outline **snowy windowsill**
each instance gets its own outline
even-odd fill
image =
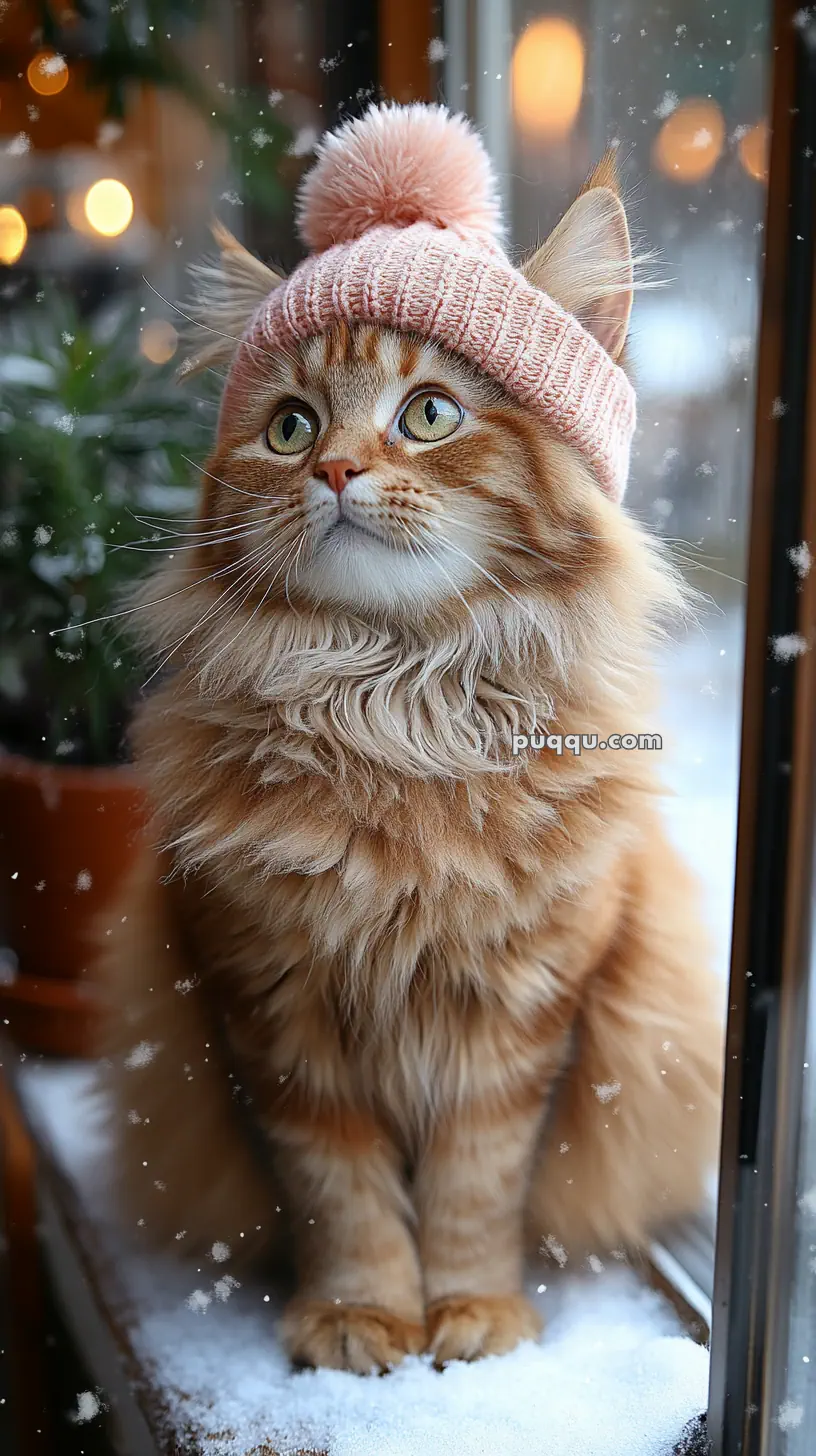
[[[139,1402],[155,1451],[209,1452],[214,1456],[285,1456],[295,1452],[329,1456],[672,1456],[686,1426],[706,1410],[708,1353],[686,1335],[668,1302],[626,1268],[613,1266],[593,1272],[531,1271],[531,1294],[546,1319],[542,1341],[524,1345],[511,1355],[435,1372],[425,1359],[411,1359],[385,1379],[365,1378],[329,1371],[293,1373],[275,1338],[276,1296],[273,1286],[233,1280],[228,1264],[184,1265],[127,1250],[104,1220],[103,1153],[88,1092],[94,1075],[89,1067],[41,1063],[30,1057],[14,1076],[26,1114],[63,1185],[70,1189],[86,1263],[96,1264],[115,1325],[124,1332],[129,1370],[138,1369]],[[102,1391],[78,1393],[78,1414],[94,1417]],[[52,1239],[51,1262],[60,1256]]]

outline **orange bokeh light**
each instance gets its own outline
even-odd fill
[[[575,24],[566,18],[551,16],[538,19],[524,31],[516,45],[511,62],[512,107],[517,124],[524,133],[537,138],[557,139],[568,135],[578,115],[583,94],[585,51],[584,43]]]
[[[654,165],[669,178],[678,182],[691,183],[705,179],[712,171],[722,152],[725,136],[725,123],[721,110],[714,101],[704,98],[691,98],[682,102],[665,121],[655,140],[652,157]]]
[[[765,181],[768,175],[768,161],[770,134],[766,121],[760,121],[742,136],[738,144],[738,149],[741,162],[746,172],[756,180]]]
[[[26,72],[29,85],[40,96],[47,97],[59,94],[69,82],[69,69],[63,57],[50,50],[41,50],[30,61]]]

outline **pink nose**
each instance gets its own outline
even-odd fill
[[[362,471],[358,463],[350,459],[337,459],[325,460],[315,467],[314,473],[317,477],[326,481],[329,486],[339,497],[352,477]]]

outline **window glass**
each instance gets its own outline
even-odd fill
[[[517,0],[484,0],[471,10],[470,49],[458,39],[466,8],[455,2],[448,17],[450,101],[478,116],[501,169],[515,243],[526,249],[548,234],[608,145],[614,150],[641,269],[628,353],[639,396],[639,423],[626,505],[662,538],[698,594],[697,623],[665,650],[662,663],[665,777],[674,792],[667,808],[677,839],[703,878],[723,978],[728,969],[735,846],[745,573],[752,451],[752,419],[763,245],[767,140],[768,0],[716,8],[699,0],[653,7],[636,0],[579,0],[570,6]]]

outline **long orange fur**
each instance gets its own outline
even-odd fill
[[[105,963],[114,1008],[106,1044],[119,1182],[128,1219],[168,1242],[205,1251],[216,1239],[248,1254],[273,1245],[294,1261],[298,1286],[283,1318],[284,1337],[295,1361],[365,1371],[390,1367],[407,1352],[430,1348],[438,1361],[504,1351],[539,1328],[521,1289],[524,1252],[531,1243],[563,1261],[642,1244],[659,1224],[694,1207],[716,1148],[721,1039],[695,883],[665,839],[653,753],[510,751],[511,734],[544,721],[550,733],[652,732],[652,656],[660,621],[682,609],[683,590],[654,542],[603,496],[576,455],[477,371],[419,339],[341,326],[283,358],[258,357],[256,385],[239,417],[227,420],[203,478],[200,534],[147,584],[138,616],[165,672],[136,715],[133,745],[153,803],[153,827],[125,901],[110,918]],[[609,241],[607,292],[595,233],[583,264],[574,220],[529,263],[529,276],[589,321],[620,312],[614,279],[630,272],[617,232]],[[353,543],[326,565],[303,500],[318,459],[352,458],[376,485],[362,512],[385,544]],[[466,421],[448,441],[415,449],[383,424],[417,388],[430,385],[460,401]],[[304,398],[322,419],[319,442],[295,463],[265,450],[264,431],[279,402]],[[268,290],[275,278],[222,235],[223,260],[209,284]]]

